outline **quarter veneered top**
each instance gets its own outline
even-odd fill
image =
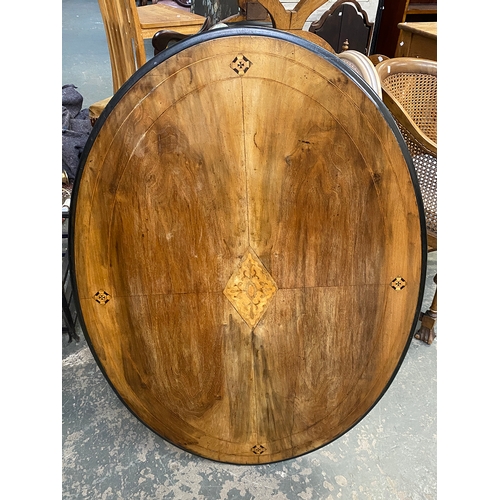
[[[274,31],[234,29],[197,36],[147,63],[118,94],[98,124],[85,153],[75,191],[72,226],[72,254],[78,298],[88,341],[105,375],[127,407],[152,430],[181,448],[210,459],[241,464],[267,463],[298,456],[332,441],[358,422],[371,409],[389,385],[405,353],[421,299],[424,237],[420,204],[414,188],[415,181],[394,129],[377,97],[364,86],[353,81],[335,57],[298,38]]]

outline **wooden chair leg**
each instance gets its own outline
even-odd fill
[[[67,252],[63,252],[62,267],[62,308],[63,318],[62,333],[68,333],[70,342],[74,340],[79,343],[80,339],[76,331],[76,322],[77,318],[72,310],[74,303],[74,297],[70,282],[69,283],[70,276],[68,255]],[[68,236],[63,234],[63,238]]]
[[[424,313],[420,314],[421,325],[419,329],[414,336],[415,338],[424,342],[430,345],[436,337],[434,326],[437,320],[437,287],[436,289],[432,303],[429,309]],[[437,286],[437,274],[434,278],[434,282],[435,282]]]

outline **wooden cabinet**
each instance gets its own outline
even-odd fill
[[[417,57],[437,61],[437,22],[405,22],[398,25],[400,32],[398,43],[395,54],[396,57]]]
[[[381,19],[376,49],[376,53],[384,54],[389,57],[394,57],[396,52],[397,47],[400,34],[400,30],[397,25],[404,22],[437,22],[437,1],[425,0],[413,1],[415,0],[384,0],[384,8]]]
[[[407,16],[412,17],[412,16],[423,15],[427,16],[430,15],[437,15],[437,1],[431,0],[423,0],[415,1],[409,0],[406,5],[405,20]]]

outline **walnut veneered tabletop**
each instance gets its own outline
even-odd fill
[[[387,389],[405,355],[420,308],[425,272],[425,225],[413,167],[396,127],[377,95],[350,73],[337,57],[301,38],[286,33],[260,28],[233,28],[209,32],[185,40],[148,62],[114,97],[95,126],[84,154],[75,187],[71,225],[71,252],[74,277],[84,331],[99,366],[125,405],[150,429],[177,446],[209,459],[238,464],[260,464],[296,457],[336,439],[364,417]]]

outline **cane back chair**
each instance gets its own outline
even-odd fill
[[[428,247],[429,252],[437,250],[437,62],[418,58],[401,57],[384,60],[375,67],[380,77],[384,102],[394,117],[401,131],[413,160],[423,200],[426,220]],[[435,337],[434,325],[437,319],[437,292],[436,290],[432,304],[425,314],[421,314],[422,325],[414,337],[431,345]],[[437,283],[437,274],[433,281]]]

